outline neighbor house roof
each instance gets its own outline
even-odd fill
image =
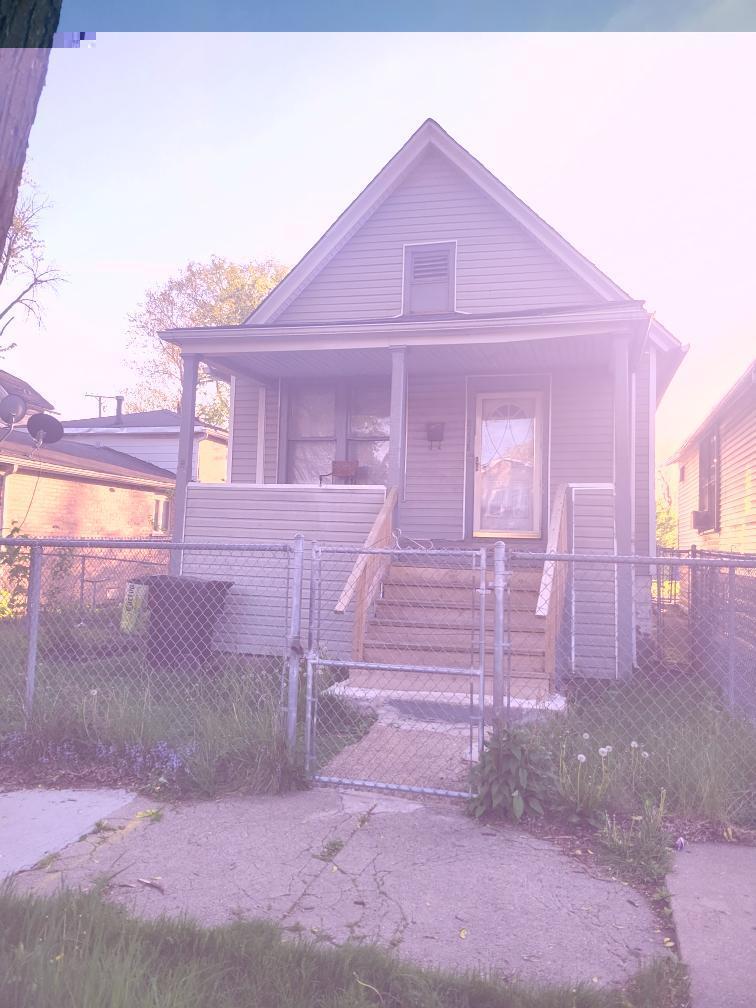
[[[34,389],[22,379],[0,369],[0,399],[4,395],[20,395],[25,401],[29,410],[49,411],[54,410],[54,406],[45,399]]]
[[[176,411],[164,409],[124,413],[119,416],[111,415],[100,417],[67,420],[63,421],[64,428],[73,432],[80,430],[111,430],[134,429],[173,432],[179,430],[180,416]],[[227,437],[227,430],[195,418],[195,429],[205,430],[223,437]]]
[[[89,477],[102,476],[134,483],[146,484],[175,485],[175,475],[169,471],[135,457],[111,448],[64,441],[59,442],[52,446],[38,448],[25,431],[15,431],[0,442],[0,464],[4,462],[29,467],[40,467],[53,471]]]
[[[713,424],[722,416],[724,412],[750,390],[756,387],[756,359],[754,359],[730,389],[718,402],[701,423],[685,441],[669,460],[667,464],[677,462],[687,449],[696,443],[709,427]]]

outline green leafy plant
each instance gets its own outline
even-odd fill
[[[477,818],[492,816],[518,821],[526,815],[543,815],[554,786],[549,754],[521,729],[502,729],[492,733],[485,743],[480,760],[472,769],[471,778],[475,793],[468,803],[468,812]]]
[[[22,541],[27,538],[21,534],[20,527],[14,524],[8,533],[7,538],[19,539],[19,546],[0,546],[0,581],[4,586],[0,596],[0,619],[7,619],[22,616],[26,611],[26,605],[30,564],[29,550]]]

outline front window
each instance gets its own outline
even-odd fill
[[[350,388],[349,399],[348,436],[347,454],[349,459],[359,463],[358,482],[386,485],[388,473],[389,434],[390,422],[390,390],[387,383],[364,384],[356,383]]]
[[[317,484],[321,476],[330,472],[336,449],[336,399],[334,386],[298,386],[292,388],[290,398],[288,437],[287,482],[302,484]]]
[[[286,479],[288,483],[309,484],[341,482],[345,479],[334,462],[357,462],[357,473],[347,481],[363,484],[385,484],[387,479],[390,414],[390,381],[356,378],[315,385],[291,384],[289,391]]]

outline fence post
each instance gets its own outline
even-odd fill
[[[25,709],[25,716],[27,723],[31,716],[34,699],[36,676],[37,652],[41,597],[42,547],[34,545],[30,547],[30,566],[27,596],[28,639],[26,678]]]
[[[494,547],[494,642],[493,669],[493,713],[494,727],[498,730],[502,728],[503,714],[504,686],[504,665],[506,630],[505,626],[506,584],[506,544],[502,541],[497,541]]]
[[[728,676],[727,693],[728,703],[731,709],[735,708],[736,697],[735,680],[735,606],[734,602],[736,587],[736,570],[735,566],[730,566],[728,573],[728,627],[727,631],[728,647]]]
[[[478,750],[479,758],[483,750],[485,730],[485,668],[486,646],[486,617],[487,607],[486,603],[488,587],[487,582],[487,551],[485,547],[480,549],[479,594],[479,659],[480,667],[478,701]]]
[[[292,557],[292,600],[288,647],[288,682],[286,738],[290,756],[294,757],[296,751],[297,733],[297,714],[300,664],[302,655],[301,634],[302,589],[303,583],[304,537],[298,533],[294,538]]]
[[[317,698],[314,684],[319,645],[320,592],[321,582],[321,548],[319,543],[314,542],[312,552],[310,576],[307,665],[305,727],[305,772],[307,777],[311,776],[313,768],[315,739],[315,723]]]

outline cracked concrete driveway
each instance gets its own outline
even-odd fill
[[[597,877],[551,844],[512,829],[482,827],[465,817],[458,807],[355,792],[319,789],[285,796],[236,797],[164,807],[162,819],[137,814],[149,807],[142,798],[125,809],[124,820],[109,820],[116,828],[68,847],[49,868],[24,873],[16,879],[20,888],[48,892],[60,885],[86,886],[104,875],[111,876],[109,895],[142,916],[187,913],[205,923],[220,923],[241,917],[266,917],[291,930],[327,942],[376,942],[418,962],[460,969],[475,969],[542,982],[585,980],[618,985],[662,949],[656,922],[642,897],[619,882]]]

